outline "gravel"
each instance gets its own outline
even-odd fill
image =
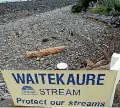
[[[93,61],[95,61],[101,58],[102,54],[91,42],[86,39],[86,38],[90,38],[91,39],[99,44],[109,44],[110,39],[104,39],[107,38],[110,38],[110,33],[108,37],[106,32],[107,28],[107,26],[103,23],[90,21],[83,18],[83,14],[75,14],[73,15],[70,10],[72,6],[67,7],[44,13],[38,14],[22,19],[2,25],[0,25],[0,54],[1,52],[0,61],[0,68],[3,69],[56,69],[56,67],[57,63],[61,62],[65,62],[69,64],[69,69],[79,69],[85,65],[86,65],[85,59],[89,58]],[[41,57],[39,61],[36,61],[36,59],[26,59],[22,56],[26,51],[30,51],[37,50],[45,48],[60,46],[64,46],[63,45],[69,46],[69,48],[63,52],[58,54],[52,55],[47,56],[42,58]],[[42,41],[45,40],[47,39],[47,42]]]
[[[10,106],[8,105],[12,103],[12,100],[9,92],[6,85],[1,72],[0,73],[0,107],[5,107]]]
[[[20,19],[27,16],[31,16],[31,15],[39,13],[43,13],[47,11],[54,10],[52,9],[60,8],[70,5],[74,4],[79,0],[33,0],[29,1],[16,2],[0,3],[0,22],[1,24],[6,23],[8,23],[10,21],[14,21],[18,19]]]

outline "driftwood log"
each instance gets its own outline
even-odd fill
[[[64,49],[65,51],[66,46],[60,46],[58,47],[49,48],[38,50],[40,51],[29,51],[24,54],[24,57],[27,58],[35,58],[40,57],[47,56],[51,54],[56,54],[62,52]]]

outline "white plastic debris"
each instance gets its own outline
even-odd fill
[[[66,63],[62,63],[62,62],[58,64],[57,65],[57,69],[61,70],[65,70],[68,69],[68,65]]]

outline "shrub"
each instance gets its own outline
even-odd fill
[[[100,6],[93,8],[90,10],[91,13],[96,14],[104,15],[108,16],[109,14],[108,8],[106,6],[100,5]]]
[[[115,6],[120,8],[120,0],[115,0]]]
[[[120,0],[99,0],[98,4],[99,2],[99,6],[96,7],[92,9],[90,9],[90,12],[94,14],[106,15],[107,17],[109,15],[114,16],[118,14],[118,11],[120,11]],[[89,5],[86,5],[90,3],[90,1],[94,1],[92,0],[79,0],[77,4],[72,7],[72,9],[71,9],[74,14],[75,12],[78,13],[82,11],[82,10],[85,11],[87,10],[85,9],[87,9]]]
[[[83,6],[80,6],[79,4],[75,4],[77,5],[72,6],[72,12],[75,13],[75,12],[78,13],[82,11]]]
[[[85,0],[79,0],[77,4],[71,7],[73,8],[71,9],[74,14],[75,12],[78,13],[82,11],[83,7],[83,1]]]

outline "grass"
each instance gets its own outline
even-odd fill
[[[108,16],[109,14],[109,12],[106,6],[100,5],[100,6],[90,9],[89,12],[95,14],[105,15]]]

